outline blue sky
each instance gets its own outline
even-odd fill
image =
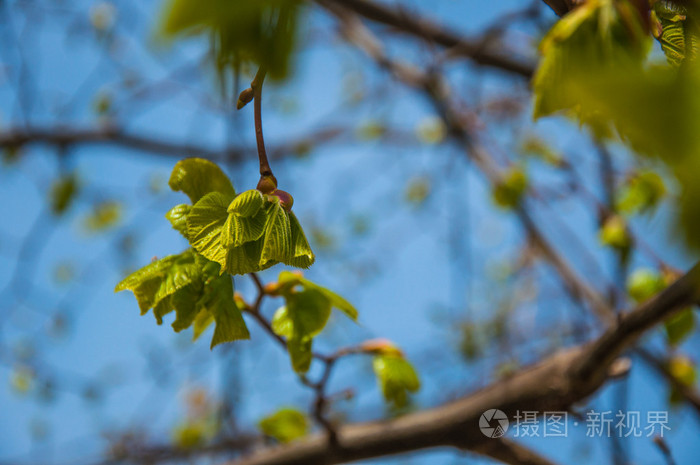
[[[189,334],[174,334],[167,323],[157,327],[151,315],[140,316],[132,294],[112,292],[125,271],[188,246],[162,216],[185,197],[168,191],[165,182],[176,160],[104,146],[73,149],[66,163],[84,180],[84,194],[66,217],[56,220],[45,210],[48,188],[60,169],[55,151],[42,146],[26,152],[17,164],[0,168],[0,218],[0,290],[11,278],[20,244],[40,218],[36,262],[22,268],[34,285],[29,295],[7,297],[0,310],[10,316],[0,330],[0,463],[90,463],[99,459],[110,434],[147,428],[151,440],[165,442],[184,414],[183,394],[200,385],[216,396],[241,397],[237,412],[243,427],[252,428],[260,417],[286,404],[305,409],[311,398],[292,373],[286,355],[249,320],[253,340],[209,352],[207,335],[192,345]],[[485,182],[452,145],[400,144],[390,147],[377,140],[320,147],[309,158],[279,162],[276,171],[281,187],[295,195],[295,211],[307,229],[317,226],[336,240],[337,247],[320,252],[307,277],[346,295],[361,312],[359,326],[336,314],[317,346],[322,351],[376,337],[388,337],[404,349],[423,375],[424,386],[416,400],[417,406],[431,406],[489,383],[493,361],[503,361],[508,354],[489,353],[487,363],[466,365],[458,355],[455,327],[468,311],[474,318],[487,318],[500,289],[488,277],[488,270],[511,258],[520,244],[517,226],[509,215],[494,211]],[[320,39],[299,54],[295,78],[283,85],[265,87],[265,132],[270,147],[321,126],[362,125],[381,120],[408,132],[432,113],[426,101],[389,80],[362,55],[348,47]],[[30,120],[45,127],[64,122],[84,126],[96,125],[92,104],[97,92],[114,93],[116,106],[123,104],[114,66],[101,60],[99,48],[47,18],[39,27],[16,22],[15,30],[38,31],[22,45],[38,53],[33,63],[36,86],[41,89]],[[234,115],[229,125],[216,113],[201,110],[192,94],[176,92],[171,98],[131,102],[122,123],[133,132],[217,148],[228,142],[252,144],[252,108]],[[331,391],[353,386],[358,396],[337,406],[354,421],[380,417],[384,407],[367,359],[342,360],[332,380]],[[570,438],[532,438],[526,444],[560,462],[598,463],[609,460],[609,442],[585,437],[585,426],[570,427]],[[440,2],[431,3],[431,15],[471,35],[521,2]],[[156,53],[157,61],[132,44],[124,44],[124,63],[149,79],[157,80],[185,57],[197,57],[202,44],[194,40],[173,50],[150,43],[145,50]],[[532,330],[541,354],[546,351],[548,336],[536,332],[542,322],[558,321],[573,308],[544,267],[538,274],[551,297],[522,310],[516,323]],[[668,410],[666,387],[655,380],[641,363],[636,363],[627,382],[629,411]],[[559,246],[569,246],[568,230],[589,231],[582,245],[602,261],[610,258],[596,246],[594,223],[577,204],[563,202],[555,205],[564,227],[553,222],[547,232]],[[24,350],[38,353],[43,373],[58,373],[54,400],[38,400],[37,386],[21,396],[10,385]],[[685,408],[670,411],[668,440],[678,464],[693,463],[698,453],[697,418]],[[540,122],[533,130],[549,136],[557,148],[576,153],[582,173],[594,173],[588,139],[562,120]],[[478,84],[485,96],[526,89],[526,84],[508,77],[486,74],[462,62],[449,66],[450,77],[465,87]],[[673,242],[667,227],[670,205],[637,225],[670,262],[683,269],[692,261]],[[115,198],[125,205],[121,227],[99,235],[88,235],[80,225],[92,203]],[[158,7],[116,1],[119,25],[143,42],[152,40],[151,23],[130,19],[129,12],[144,8],[152,18]],[[380,98],[356,108],[342,106],[348,76],[359,75],[365,89],[381,89]],[[416,208],[403,201],[406,179],[428,178],[434,187],[426,203]],[[436,451],[409,457],[378,459],[366,463],[458,463],[464,460],[452,452]],[[647,437],[625,441],[636,464],[661,463],[662,457]],[[257,160],[226,168],[239,191],[254,187],[257,180]],[[19,123],[12,86],[0,86],[0,127]],[[617,410],[614,385],[595,396],[585,408]],[[306,19],[314,34],[328,39],[329,18],[315,13]],[[63,286],[52,279],[57,264],[70,263],[78,278]],[[200,68],[192,82],[216,99],[215,85],[206,68]],[[111,387],[95,402],[84,395],[95,379]],[[413,45],[398,43],[391,52],[411,60],[421,57]],[[68,326],[63,336],[49,330],[56,314],[66,315]],[[249,299],[254,295],[249,279],[236,277],[236,288]],[[354,235],[350,226],[357,217],[368,220],[368,234]],[[492,130],[507,147],[514,130],[512,126]],[[56,115],[56,104],[76,95],[66,115]],[[136,242],[130,255],[115,247],[128,236]],[[273,280],[281,267],[262,273],[265,282]],[[90,1],[66,8],[89,12]],[[46,429],[45,439],[32,438],[31,430]],[[697,354],[696,336],[683,349]],[[534,176],[545,181],[550,174],[542,167]],[[268,317],[281,302],[277,300],[264,309]],[[628,159],[623,150],[615,151],[623,167]],[[425,11],[425,2],[411,2]],[[154,194],[152,183],[164,189]],[[87,17],[76,14],[77,25]],[[19,8],[15,1],[4,8]]]

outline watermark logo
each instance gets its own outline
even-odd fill
[[[509,421],[506,415],[503,411],[496,409],[489,409],[482,414],[479,420],[479,426],[481,431],[486,437],[493,438],[500,438],[507,432],[509,425]]]
[[[499,438],[505,435],[511,425],[514,437],[568,437],[569,424],[567,411],[516,411],[511,422],[503,411],[496,409],[489,409],[482,414],[479,420],[479,426],[482,433],[488,438]],[[645,418],[640,411],[598,411],[590,410],[585,415],[586,437],[647,437],[658,436],[663,438],[665,432],[670,430],[668,411],[648,411]],[[577,416],[572,423],[574,427],[578,426],[582,416]]]

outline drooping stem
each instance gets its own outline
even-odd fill
[[[254,109],[254,121],[258,154],[260,165],[260,171],[261,177],[273,176],[264,145],[264,141],[262,125],[261,108],[261,99],[263,83],[265,77],[266,71],[264,67],[260,67],[251,84],[251,88],[253,89]]]

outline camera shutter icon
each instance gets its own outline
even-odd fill
[[[503,411],[496,409],[489,409],[482,414],[479,420],[479,426],[482,433],[489,438],[500,438],[507,432],[509,425],[509,421],[506,415]]]

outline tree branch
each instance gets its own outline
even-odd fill
[[[450,49],[455,54],[467,57],[478,64],[499,69],[528,78],[534,74],[535,63],[514,60],[510,55],[492,50],[484,46],[483,41],[467,39],[443,26],[421,18],[402,9],[397,9],[367,0],[315,0],[319,4],[328,9],[340,7],[347,9],[371,21],[387,25],[403,33],[414,36],[420,39],[426,40]]]
[[[552,356],[501,381],[495,383],[468,396],[435,408],[425,410],[391,420],[347,425],[336,430],[338,445],[334,447],[324,435],[315,435],[302,442],[262,450],[249,457],[229,463],[232,465],[327,465],[408,452],[428,448],[449,447],[483,452],[495,446],[489,446],[491,439],[482,434],[478,427],[480,415],[487,409],[498,408],[511,417],[518,411],[568,411],[574,403],[582,401],[601,387],[608,378],[608,371],[612,362],[647,330],[689,305],[697,302],[700,295],[700,263],[660,294],[621,317],[619,323],[591,343],[559,351]]]

